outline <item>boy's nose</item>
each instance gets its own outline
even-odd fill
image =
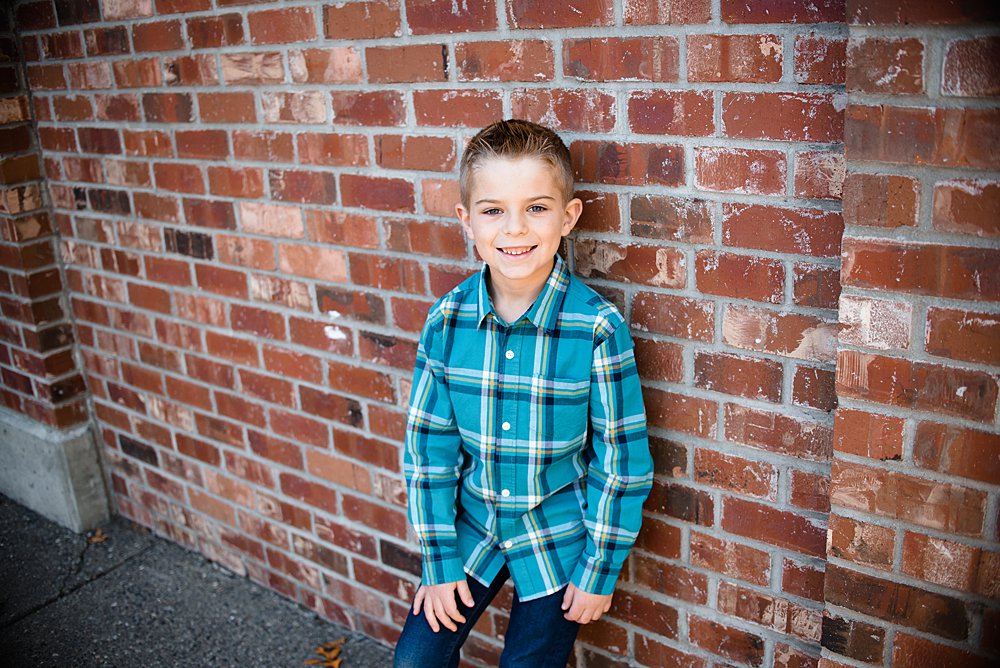
[[[521,214],[515,213],[511,213],[506,218],[504,229],[507,234],[512,235],[522,234],[526,232],[528,228],[525,218]]]

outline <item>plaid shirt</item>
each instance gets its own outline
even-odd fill
[[[633,344],[624,319],[613,305],[570,274],[559,256],[535,304],[509,327],[494,311],[486,286],[488,265],[438,300],[430,311],[420,339],[408,414],[404,467],[409,493],[409,518],[421,543],[424,585],[464,580],[466,572],[487,586],[506,562],[520,600],[531,600],[560,590],[570,581],[585,592],[609,595],[641,525],[641,507],[652,485],[652,469],[641,390],[633,355]]]

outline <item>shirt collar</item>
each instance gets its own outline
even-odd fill
[[[526,318],[539,329],[544,330],[549,333],[554,331],[569,282],[569,273],[565,263],[560,256],[556,254],[553,268],[542,290],[532,305],[521,319]],[[487,281],[489,268],[485,261],[479,273],[477,323],[481,327],[487,315],[492,314],[495,319],[500,320],[494,309],[487,287]]]

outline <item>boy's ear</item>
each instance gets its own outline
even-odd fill
[[[565,216],[561,234],[566,237],[574,228],[578,220],[582,213],[583,203],[581,199],[577,198],[572,198],[566,205],[564,212]]]
[[[468,237],[472,240],[473,236],[471,226],[471,221],[469,212],[460,202],[455,207],[457,216],[459,219]]]

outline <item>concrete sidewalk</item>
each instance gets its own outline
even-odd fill
[[[187,667],[302,667],[320,656],[313,650],[323,643],[346,637],[341,668],[373,668],[391,665],[391,651],[371,639],[319,618],[315,613],[218,566],[195,553],[153,535],[119,516],[101,527],[108,540],[89,545],[85,535],[74,534],[0,494],[0,663],[7,667],[123,667],[150,666]]]

